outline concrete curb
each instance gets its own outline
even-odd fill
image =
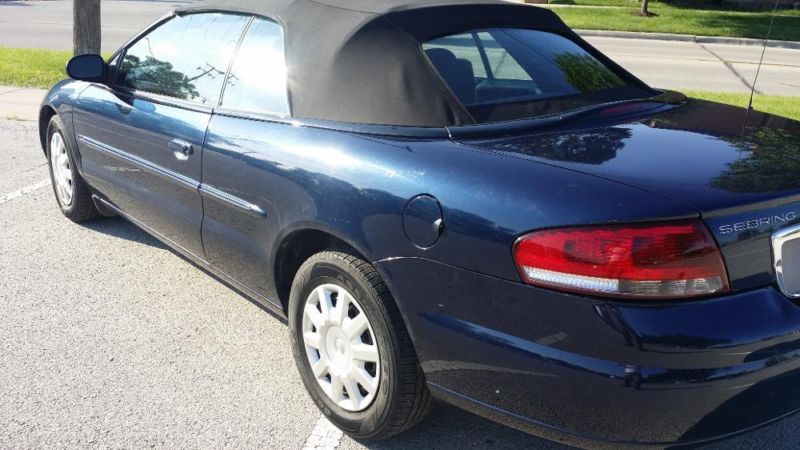
[[[580,35],[584,37],[606,37],[630,39],[640,39],[670,41],[676,41],[702,43],[711,43],[735,45],[764,46],[764,39],[758,39],[708,36],[701,36],[681,34],[652,33],[616,31],[594,30],[574,30]],[[770,40],[767,44],[768,47],[774,48],[795,49],[800,50],[800,42],[775,40]]]

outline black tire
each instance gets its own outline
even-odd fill
[[[390,293],[377,272],[370,264],[355,256],[339,252],[322,252],[308,259],[299,269],[292,285],[288,313],[294,357],[303,382],[310,395],[323,414],[335,425],[351,437],[363,440],[377,440],[389,438],[410,428],[423,419],[431,405],[431,396],[410,338],[398,309]],[[334,284],[345,288],[359,303],[375,335],[379,355],[381,376],[376,395],[371,404],[362,411],[352,412],[340,407],[323,391],[313,374],[310,363],[305,353],[305,346],[302,335],[303,310],[312,291],[322,284]]]
[[[65,132],[64,127],[58,116],[53,116],[48,125],[46,145],[46,153],[52,186],[59,207],[64,215],[74,222],[82,222],[97,219],[101,216],[94,203],[90,189],[77,170],[75,154]],[[66,205],[59,194],[51,154],[52,138],[57,132],[60,136],[64,144],[69,164],[69,170],[72,176],[72,198]]]

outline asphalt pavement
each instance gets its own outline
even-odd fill
[[[728,92],[750,92],[755,77],[763,47],[748,45],[741,45],[620,38],[589,36],[586,40],[635,75],[652,86],[669,89],[685,89]],[[800,49],[767,48],[764,54],[764,60],[756,86],[757,93],[775,95],[800,96]]]
[[[61,50],[72,50],[72,0],[41,0],[37,1],[0,1],[0,46],[24,48],[35,48]],[[101,10],[102,34],[102,51],[113,52],[139,31],[179,5],[193,2],[189,0],[165,1],[140,0],[136,1],[116,0],[103,0]]]
[[[6,120],[1,117],[27,117],[10,98],[21,91],[0,89],[9,110],[0,116],[0,324],[0,448],[70,448],[74,447],[123,448],[365,448],[364,444],[348,439],[326,422],[306,394],[294,367],[284,323],[178,256],[151,237],[121,219],[107,219],[87,225],[72,224],[58,212],[33,120]],[[706,85],[744,90],[755,56],[753,47],[707,45],[698,49],[694,43],[631,42],[623,39],[589,38],[594,43],[648,81],[661,87],[673,82],[704,90]],[[414,430],[391,441],[365,445],[373,449],[416,448],[515,448],[560,449],[566,448],[498,425],[446,405],[438,405],[431,415]],[[0,46],[61,48],[70,31],[68,1],[0,2]],[[106,49],[111,49],[179,2],[165,1],[103,1]],[[800,448],[800,416],[794,416],[770,426],[706,448]],[[790,94],[800,95],[799,76],[793,75],[800,67],[800,51],[768,49],[769,66],[784,67],[785,73],[768,68],[761,76]],[[696,65],[701,75],[682,72],[686,65]],[[712,66],[724,69],[703,75]],[[733,71],[744,80],[731,81]]]
[[[163,244],[121,219],[106,219],[85,225],[72,224],[58,211],[33,121],[0,120],[0,299],[0,448],[173,448],[299,448],[390,449],[425,448],[448,449],[478,448],[487,449],[525,448],[558,450],[566,447],[512,430],[446,405],[437,405],[431,415],[416,428],[394,440],[364,445],[338,433],[320,414],[306,394],[295,369],[284,323],[167,249]],[[800,415],[708,448],[775,449],[800,448]]]
[[[330,428],[308,396],[296,371],[284,323],[167,249],[158,241],[121,219],[108,219],[81,226],[66,220],[58,210],[48,179],[47,163],[39,147],[35,121],[0,120],[0,324],[0,448],[253,448],[298,449],[308,447],[359,449],[365,447]],[[377,449],[422,448],[526,448],[554,449],[558,446],[482,419],[449,406],[440,405],[417,429],[392,441],[368,446]]]
[[[690,42],[649,40],[588,36],[587,40],[638,77],[655,87],[670,89],[687,89],[734,92],[749,92],[753,81],[761,54],[761,47],[752,45],[702,44]],[[0,46],[70,50],[72,27],[71,1],[61,0],[43,1],[0,1]],[[103,51],[113,52],[141,29],[178,5],[192,1],[142,1],[104,0],[102,10],[103,34]],[[756,88],[758,92],[766,94],[800,96],[800,49],[767,48],[764,63]]]

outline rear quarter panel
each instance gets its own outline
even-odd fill
[[[262,258],[271,262],[282,238],[299,229],[310,228],[326,231],[349,243],[372,261],[398,257],[425,258],[506,279],[519,281],[511,256],[512,244],[521,233],[533,229],[567,225],[641,220],[695,215],[686,205],[610,181],[543,164],[463,146],[444,139],[423,139],[369,136],[333,130],[216,115],[211,121],[204,158],[203,182],[265,209],[267,219],[246,218],[237,223],[208,223],[203,227],[213,233],[242,232],[252,242],[241,242],[253,262]],[[440,201],[444,216],[444,232],[438,243],[427,250],[416,247],[404,235],[402,213],[409,200],[420,194],[432,195]]]

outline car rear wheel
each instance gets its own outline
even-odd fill
[[[323,252],[312,257],[301,266],[295,278],[291,291],[289,309],[289,322],[296,364],[308,392],[326,417],[350,436],[361,439],[381,439],[391,437],[413,426],[424,416],[430,405],[430,395],[408,333],[392,297],[376,270],[362,259],[341,252]]]
[[[57,202],[62,212],[66,217],[75,222],[81,222],[94,219],[100,216],[92,198],[90,190],[79,174],[76,168],[74,155],[66,137],[63,126],[58,116],[54,116],[50,121],[48,128],[46,149],[51,180]]]

